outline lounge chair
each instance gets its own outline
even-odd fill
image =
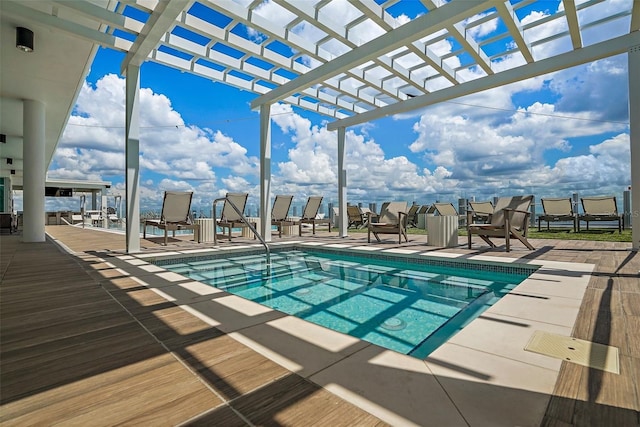
[[[490,240],[490,237],[505,238],[506,251],[510,251],[510,239],[515,238],[524,244],[528,249],[532,250],[536,249],[527,241],[528,227],[530,214],[529,210],[534,196],[525,196],[501,197],[497,202],[493,213],[488,224],[477,224],[472,222],[473,212],[469,211],[467,217],[468,248],[471,249],[472,239],[472,235],[476,234],[495,249],[496,245]]]
[[[550,228],[550,222],[566,222],[570,221],[572,224],[574,233],[576,230],[576,216],[573,209],[573,203],[571,198],[543,198],[541,201],[544,213],[538,217],[538,231],[541,231],[541,222],[546,221],[548,231]]]
[[[310,196],[308,199],[303,211],[302,217],[297,221],[299,228],[299,235],[302,236],[303,224],[312,224],[312,232],[315,236],[316,225],[320,225],[325,224],[328,226],[328,231],[331,232],[331,220],[328,218],[318,218],[318,213],[323,197],[321,196]]]
[[[175,230],[181,230],[190,229],[194,231],[194,241],[199,241],[199,225],[194,223],[191,213],[191,204],[193,192],[185,192],[165,191],[160,219],[145,219],[143,226],[143,238],[146,238],[146,226],[152,226],[164,230],[164,245],[167,246],[168,232],[170,229],[174,238],[175,236]]]
[[[427,214],[433,214],[434,208],[433,210],[432,205],[422,205],[418,210],[416,213],[415,218],[415,223],[417,228],[426,229],[426,218]]]
[[[420,205],[412,205],[409,209],[408,213],[407,214],[407,227],[417,227],[417,216],[418,212],[421,207]]]
[[[372,213],[368,213],[368,242],[371,242],[370,237],[372,233],[378,242],[380,242],[379,234],[397,234],[399,244],[402,244],[402,237],[404,236],[406,242],[408,242],[408,238],[406,230],[407,226],[407,202],[385,202],[382,206],[378,218],[374,220]]]
[[[111,207],[107,207],[107,217],[110,222],[114,222],[114,223],[119,221],[118,215],[117,214],[115,208]]]
[[[377,213],[371,211],[370,208],[366,207],[359,207],[360,211],[362,215],[364,222],[362,229],[363,228],[368,226],[368,224],[369,218],[373,218],[374,223],[378,216]]]
[[[587,232],[589,229],[589,221],[616,221],[618,224],[618,228],[620,233],[625,227],[623,215],[618,213],[616,200],[616,196],[604,196],[602,197],[586,197],[581,199],[584,214],[578,216],[577,225],[580,232],[580,222],[584,220],[587,224]]]
[[[271,213],[271,226],[275,225],[277,228],[279,236],[280,238],[282,235],[282,230],[284,226],[291,226],[296,223],[290,219],[288,214],[294,195],[276,195],[273,205]]]
[[[468,201],[468,209],[473,213],[472,218],[472,223],[487,223],[494,211],[494,207],[492,201],[484,201],[480,202],[474,201]]]
[[[220,219],[216,221],[216,225],[222,229],[222,235],[225,236],[225,230],[229,230],[227,236],[230,242],[232,238],[232,229],[249,227],[242,217],[242,213],[244,212],[248,196],[248,193],[226,193],[226,199],[223,205],[222,214]],[[256,228],[256,223],[252,221],[252,225]],[[239,212],[239,213],[232,207],[235,206]]]
[[[458,226],[465,225],[461,222],[464,220],[464,216],[460,215],[452,203],[448,202],[449,203],[434,203],[433,206],[434,211],[434,215],[447,216],[454,216],[458,217]]]
[[[353,226],[357,229],[363,227],[365,223],[364,217],[359,207],[354,205],[349,205],[351,206],[347,206],[347,210],[348,224],[347,229]]]
[[[85,223],[84,222],[84,218],[82,214],[72,214],[71,217],[71,221],[72,225],[81,224]]]

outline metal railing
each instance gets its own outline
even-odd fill
[[[270,250],[268,245],[261,235],[258,232],[251,222],[249,222],[242,212],[238,208],[230,199],[226,197],[222,197],[214,200],[212,206],[212,212],[214,231],[214,245],[217,245],[217,233],[216,204],[221,201],[223,201],[231,206],[239,216],[243,222],[247,225],[261,243],[265,247],[267,259],[267,264],[270,265]]]

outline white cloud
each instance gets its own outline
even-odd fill
[[[350,194],[359,195],[366,195],[370,198],[387,197],[397,198],[400,192],[428,193],[453,189],[457,183],[449,178],[450,174],[444,167],[440,167],[433,173],[428,170],[420,171],[417,165],[404,156],[386,158],[384,151],[374,140],[349,130],[346,134],[345,148],[346,152],[345,157],[348,185]],[[274,122],[285,132],[290,134],[295,146],[289,150],[289,161],[278,163],[278,180],[284,183],[297,183],[304,187],[322,184],[324,188],[337,189],[337,138],[335,133],[327,131],[325,127],[313,126],[310,121],[293,113],[286,115],[278,115],[273,117]],[[274,114],[292,110],[289,105],[278,105],[273,108]]]
[[[153,173],[173,179],[180,184],[189,181],[208,181],[214,184],[223,168],[234,174],[258,176],[258,158],[246,156],[248,150],[220,131],[213,131],[195,126],[185,126],[181,115],[173,109],[171,102],[166,96],[154,93],[151,89],[142,88],[140,92],[140,162],[142,173]],[[123,179],[125,166],[124,121],[124,90],[125,80],[111,74],[99,79],[94,88],[86,83],[80,93],[74,113],[71,117],[60,144],[56,152],[48,175],[53,178],[104,180]],[[168,185],[169,180],[159,182],[163,187]]]

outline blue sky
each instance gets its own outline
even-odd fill
[[[567,196],[576,191],[583,195],[620,194],[630,184],[627,57],[622,55],[458,99],[406,114],[347,129],[348,201],[365,204],[394,199],[427,204],[437,200],[455,202],[460,197],[474,197],[480,201],[507,194],[532,193],[539,197]],[[249,209],[256,209],[259,192],[259,115],[248,107],[256,95],[147,61],[141,68],[141,211],[158,210],[164,189],[194,190],[194,208],[208,212],[212,200],[230,191],[250,192]],[[112,193],[124,194],[124,77],[119,75],[122,54],[100,48],[48,172],[50,178],[111,180]],[[326,202],[337,203],[337,171],[336,134],[325,129],[329,118],[282,104],[272,107],[272,194],[294,194],[294,204],[303,205],[308,195],[323,194]],[[47,198],[47,209],[77,209],[78,201]],[[404,20],[416,17],[412,9],[394,11]],[[549,13],[529,7],[524,12],[532,14]],[[541,2],[543,7],[557,7],[558,2]]]

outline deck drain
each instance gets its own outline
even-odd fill
[[[524,349],[533,352],[545,355],[592,368],[614,373],[619,374],[619,359],[618,348],[575,338],[550,333],[541,331],[535,331]]]
[[[389,330],[400,330],[406,327],[406,322],[398,318],[392,317],[393,318],[386,319],[381,325],[382,328]]]

